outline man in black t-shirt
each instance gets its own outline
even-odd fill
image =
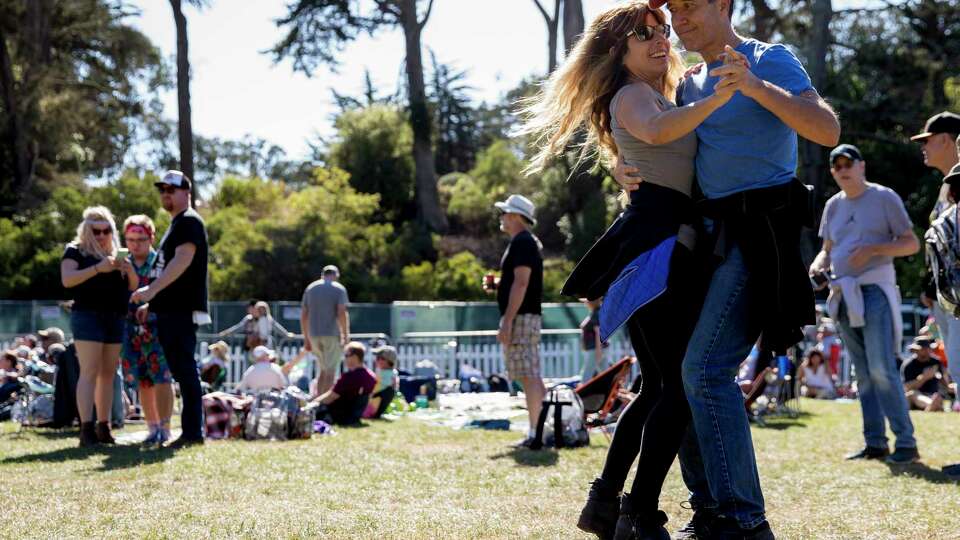
[[[912,409],[923,410],[929,412],[943,412],[943,397],[941,393],[941,383],[949,383],[949,377],[940,362],[930,354],[931,338],[919,335],[909,347],[914,355],[900,367],[907,399]]]
[[[503,347],[508,375],[513,380],[519,380],[523,386],[530,422],[530,429],[526,438],[520,442],[520,446],[530,446],[534,439],[534,429],[539,416],[545,389],[541,376],[539,349],[541,330],[541,307],[543,283],[543,264],[540,241],[528,230],[530,226],[535,225],[534,206],[530,200],[520,195],[512,195],[505,201],[494,204],[500,212],[500,229],[512,238],[501,260],[501,277],[496,285],[498,305],[501,317],[497,339]]]
[[[207,285],[208,242],[203,220],[191,206],[191,180],[179,171],[169,171],[155,185],[160,192],[163,208],[173,216],[170,226],[161,241],[156,265],[157,279],[148,286],[137,290],[131,297],[132,302],[147,302],[138,311],[138,317],[145,318],[149,309],[157,315],[158,337],[175,380],[179,383],[183,402],[181,421],[183,434],[168,446],[174,449],[203,442],[201,390],[199,373],[195,357],[197,325],[211,323],[208,312]]]

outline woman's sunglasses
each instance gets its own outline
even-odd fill
[[[627,38],[632,35],[641,41],[651,40],[657,32],[667,38],[671,37],[671,26],[668,24],[660,24],[655,26],[645,25],[639,25],[627,34]]]
[[[99,228],[91,227],[91,231],[94,236],[110,235],[112,233],[112,229],[110,228],[101,229]]]

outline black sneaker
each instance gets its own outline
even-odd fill
[[[877,459],[883,459],[890,455],[889,450],[884,447],[874,447],[866,446],[858,452],[845,456],[846,460]]]
[[[658,510],[651,512],[637,511],[632,505],[627,493],[621,499],[620,513],[613,538],[617,540],[670,540],[670,535],[664,527],[668,520],[665,513]]]
[[[199,445],[204,445],[204,438],[187,438],[181,435],[180,437],[168,444],[163,447],[165,448],[175,450],[179,450],[187,447]]]
[[[578,519],[577,526],[580,530],[597,535],[602,540],[607,540],[613,538],[620,510],[620,498],[618,492],[612,488],[602,478],[598,478],[593,481],[585,504]]]
[[[955,479],[960,479],[960,463],[956,464],[953,464],[942,467],[942,472],[947,475]]]
[[[520,449],[524,448],[531,449],[539,449],[539,446],[535,445],[536,439],[533,437],[526,437],[515,442],[510,445],[513,448]]]
[[[694,508],[694,514],[686,525],[677,531],[672,536],[673,540],[704,540],[711,538],[710,531],[710,525],[716,516],[712,509],[704,508]]]
[[[774,536],[768,522],[764,521],[758,525],[750,529],[743,529],[733,518],[722,517],[718,517],[712,522],[710,540],[775,540]]]
[[[917,448],[896,448],[893,454],[886,457],[885,462],[889,464],[900,465],[905,465],[917,462],[920,458]]]

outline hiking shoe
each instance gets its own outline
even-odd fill
[[[163,447],[173,450],[179,450],[191,446],[200,445],[204,444],[204,438],[187,438],[182,435],[169,444]]]
[[[733,519],[719,516],[712,522],[710,540],[776,540],[768,523],[766,520],[751,529],[744,529]]]
[[[597,535],[601,540],[609,540],[613,537],[620,511],[620,500],[618,492],[612,488],[602,478],[596,478],[591,484],[586,503],[581,511],[577,524],[579,530]]]
[[[81,424],[79,436],[79,446],[82,448],[95,446],[99,444],[95,429],[95,422],[82,422]]]
[[[704,508],[694,508],[694,514],[686,525],[674,533],[673,540],[704,540],[711,538],[710,533],[710,525],[716,516],[712,509]]]
[[[902,465],[910,464],[919,461],[920,457],[917,448],[896,448],[893,454],[886,457],[885,462],[889,464]]]
[[[866,446],[858,452],[845,456],[845,460],[876,459],[883,459],[890,455],[889,450],[884,447],[874,447]]]
[[[665,513],[658,510],[651,512],[638,511],[632,504],[627,493],[621,499],[620,513],[615,527],[614,540],[670,540],[670,535],[664,527],[668,520]]]
[[[960,463],[956,464],[953,464],[942,467],[942,472],[947,475],[955,479],[960,479]]]
[[[97,422],[95,428],[95,434],[97,441],[102,444],[112,445],[117,443],[111,434],[110,425],[108,422]]]

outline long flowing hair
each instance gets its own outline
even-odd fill
[[[617,146],[612,135],[610,105],[613,98],[620,89],[631,82],[631,75],[623,65],[623,58],[627,50],[628,32],[645,21],[648,12],[660,23],[666,23],[663,11],[649,8],[646,0],[633,0],[611,8],[597,16],[582,35],[566,60],[548,79],[536,96],[522,101],[521,115],[525,119],[519,133],[533,136],[533,144],[539,149],[525,170],[527,174],[543,171],[554,157],[562,153],[581,127],[587,127],[587,140],[581,146],[578,163],[599,152],[608,161],[617,155]],[[663,95],[672,101],[685,69],[684,61],[672,46],[668,58],[668,68],[662,79]]]
[[[77,228],[73,242],[82,254],[102,259],[108,256],[116,257],[119,246],[118,233],[114,218],[110,210],[103,206],[93,206],[85,209],[83,213],[83,219]],[[104,251],[97,240],[92,231],[93,225],[109,225],[111,232],[111,251]]]

